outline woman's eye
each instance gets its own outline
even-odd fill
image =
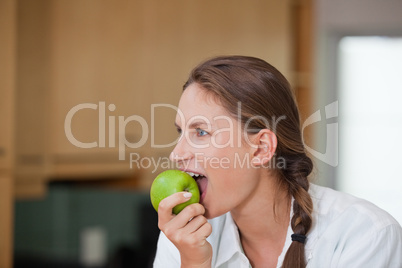
[[[199,128],[196,128],[197,136],[204,136],[208,134],[208,132],[206,132],[206,131]]]

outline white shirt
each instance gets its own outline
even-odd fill
[[[388,268],[402,268],[402,229],[395,219],[386,212],[366,201],[331,189],[311,184],[309,191],[314,207],[312,228],[308,234],[305,249],[307,268],[336,267],[346,268],[365,267]],[[249,268],[250,264],[242,249],[237,227],[232,218],[230,212],[209,221],[213,230],[208,239],[213,249],[212,267],[224,268],[229,267]],[[180,267],[180,253],[161,231],[158,243],[157,252],[154,263],[154,267]],[[291,236],[293,232],[289,224],[285,245],[282,252],[278,259],[277,267],[281,267],[287,250],[291,243]]]

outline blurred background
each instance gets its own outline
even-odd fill
[[[172,166],[167,159],[177,137],[173,123],[182,87],[191,69],[202,60],[218,55],[239,54],[260,57],[277,67],[291,81],[301,111],[305,144],[317,167],[310,179],[315,183],[347,192],[369,200],[390,212],[401,223],[402,178],[398,169],[402,147],[402,109],[400,103],[402,94],[402,2],[397,0],[253,0],[249,1],[231,0],[114,1],[100,0],[0,0],[0,268],[21,267],[151,267],[158,234],[156,214],[150,204],[148,192],[155,174]]]

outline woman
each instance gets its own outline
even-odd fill
[[[385,212],[363,200],[309,183],[308,178],[314,165],[305,152],[302,140],[298,110],[288,82],[279,71],[264,61],[256,58],[239,56],[213,58],[201,64],[194,69],[184,87],[175,124],[181,136],[170,157],[182,169],[195,177],[201,192],[200,204],[190,205],[177,215],[172,214],[173,207],[188,200],[191,194],[183,192],[174,194],[163,200],[158,208],[160,235],[154,266],[159,267],[370,267],[402,267],[402,233],[400,225]]]

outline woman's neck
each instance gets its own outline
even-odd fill
[[[264,264],[263,267],[276,267],[277,260],[283,249],[290,220],[290,212],[291,198],[287,195],[287,191],[278,187],[274,178],[262,178],[254,193],[244,202],[235,209],[231,211],[232,216],[238,228],[242,245],[246,255],[254,267],[261,266],[257,264]]]

